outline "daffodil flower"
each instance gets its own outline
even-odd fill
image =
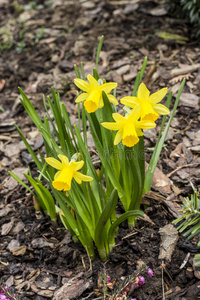
[[[128,96],[121,99],[121,103],[131,108],[135,108],[135,106],[139,105],[141,110],[141,120],[149,120],[153,121],[153,122],[157,120],[159,116],[159,114],[164,115],[166,115],[170,113],[169,109],[163,105],[159,103],[165,96],[167,92],[167,88],[163,88],[155,93],[151,94],[150,96],[150,92],[146,87],[144,83],[141,83],[138,89],[138,92],[137,97]]]
[[[114,140],[114,144],[116,145],[122,141],[122,143],[128,147],[131,147],[138,143],[139,139],[139,135],[140,136],[144,135],[141,129],[148,129],[152,128],[156,126],[154,122],[150,120],[151,121],[147,120],[137,121],[140,117],[140,109],[138,105],[137,105],[135,109],[132,110],[131,114],[128,114],[124,117],[117,113],[113,113],[112,115],[115,122],[105,122],[101,125],[107,129],[114,130],[118,130]]]
[[[81,94],[80,94],[75,101],[77,103],[83,102],[84,100],[84,105],[87,112],[91,113],[95,111],[99,108],[102,108],[104,105],[102,94],[103,90],[105,92],[110,102],[116,105],[118,104],[118,102],[114,96],[109,94],[111,90],[117,87],[117,83],[112,82],[99,85],[98,81],[92,76],[88,74],[87,78],[89,82],[89,83],[81,79],[75,79],[74,81],[75,85],[83,91],[86,92]]]
[[[61,162],[55,158],[51,157],[46,158],[46,162],[50,165],[56,169],[60,170],[55,174],[53,183],[52,183],[54,188],[60,191],[62,190],[67,191],[71,189],[71,182],[73,178],[74,178],[77,183],[80,184],[84,181],[90,181],[94,179],[91,177],[78,172],[78,170],[82,168],[84,164],[83,160],[77,162],[73,161],[69,162],[69,160],[66,156],[62,155],[58,155],[58,156],[61,161]]]

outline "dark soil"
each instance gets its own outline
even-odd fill
[[[146,299],[198,299],[200,295],[200,272],[193,264],[193,256],[200,251],[196,246],[197,239],[189,242],[180,236],[170,259],[158,259],[161,245],[160,229],[169,224],[177,217],[183,198],[193,192],[192,185],[200,192],[200,154],[200,131],[199,100],[200,73],[199,56],[200,52],[199,41],[195,39],[191,26],[178,16],[173,16],[173,6],[170,13],[158,9],[163,7],[165,1],[72,1],[56,0],[51,3],[47,1],[37,1],[33,3],[22,0],[16,2],[2,0],[0,4],[0,92],[1,99],[0,126],[0,217],[1,236],[0,241],[0,275],[2,282],[19,293],[22,299],[102,299],[102,289],[99,283],[104,266],[111,280],[107,290],[110,295],[119,288],[119,284],[143,263],[153,269],[154,277],[145,274],[146,284],[128,294],[129,298]],[[143,198],[142,208],[150,219],[146,221],[138,220],[136,227],[131,233],[125,222],[120,228],[115,247],[110,256],[110,261],[103,265],[98,258],[91,265],[80,243],[73,243],[69,235],[60,223],[56,228],[48,218],[35,213],[32,196],[9,177],[8,170],[24,173],[28,165],[35,174],[38,173],[14,126],[14,122],[19,126],[34,148],[43,151],[43,143],[36,133],[36,129],[24,110],[18,98],[18,85],[24,90],[42,118],[44,114],[42,95],[50,95],[52,85],[60,93],[70,115],[72,122],[77,123],[77,109],[74,102],[77,92],[72,80],[76,77],[72,66],[83,62],[86,74],[91,73],[94,65],[96,50],[101,35],[105,35],[99,66],[99,74],[107,80],[119,82],[117,98],[131,94],[137,72],[141,67],[144,57],[149,56],[144,81],[152,93],[166,86],[176,95],[183,78],[187,78],[182,98],[165,144],[158,166],[165,182],[167,176],[171,180],[166,187],[162,185],[160,174],[156,175],[154,180],[153,191]],[[148,160],[152,153],[150,149],[154,147],[159,128],[159,121],[157,129],[145,137],[145,142]],[[189,39],[185,44],[180,44],[178,39],[163,39],[158,36],[158,31],[181,35]],[[54,293],[65,284],[67,294],[65,298],[54,297]],[[183,260],[188,260],[182,268]]]

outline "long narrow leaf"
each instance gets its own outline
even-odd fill
[[[159,142],[158,146],[156,150],[156,154],[152,156],[152,158],[149,164],[149,167],[147,172],[146,175],[144,187],[144,192],[146,192],[150,190],[154,174],[161,151],[165,140],[169,129],[174,116],[178,105],[183,88],[185,84],[185,79],[183,79],[183,80],[178,93],[176,99],[171,115],[169,120],[166,126],[162,136]]]

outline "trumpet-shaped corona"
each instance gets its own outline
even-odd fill
[[[102,108],[104,105],[102,94],[103,90],[105,92],[110,102],[116,105],[118,104],[118,102],[114,96],[109,94],[111,90],[117,87],[117,83],[112,82],[99,85],[98,81],[92,76],[88,74],[87,78],[89,82],[89,83],[83,80],[78,78],[74,80],[75,85],[83,91],[85,92],[81,94],[80,94],[75,101],[77,103],[84,102],[84,104],[85,108],[88,113],[91,113],[95,111],[99,108]]]
[[[113,113],[112,115],[115,122],[105,122],[101,125],[107,129],[114,130],[118,130],[114,140],[114,144],[117,145],[121,140],[123,144],[128,147],[131,147],[138,143],[139,139],[139,135],[140,136],[144,135],[141,129],[148,129],[152,128],[156,126],[154,122],[150,120],[145,120],[137,121],[140,117],[140,109],[138,105],[132,110],[131,114],[128,114],[124,117],[117,113]]]
[[[84,160],[76,162],[74,161],[69,162],[69,160],[66,156],[62,155],[58,155],[58,156],[61,161],[58,160],[52,157],[50,157],[46,158],[46,162],[53,167],[58,170],[60,170],[55,174],[53,183],[52,184],[54,188],[60,191],[62,190],[67,191],[71,189],[71,182],[73,178],[74,178],[77,183],[80,184],[84,181],[90,181],[94,179],[91,177],[78,172],[78,170],[82,168],[84,164]]]
[[[141,114],[141,120],[149,120],[153,121],[153,122],[157,120],[159,116],[159,114],[164,115],[166,115],[170,113],[169,109],[163,105],[159,103],[165,96],[167,92],[167,88],[162,89],[157,92],[150,95],[150,92],[146,87],[144,83],[141,83],[138,89],[138,92],[137,97],[128,96],[121,99],[121,103],[132,108],[134,108],[138,105],[140,106]]]

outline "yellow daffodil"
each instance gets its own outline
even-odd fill
[[[98,81],[92,76],[88,74],[87,78],[89,82],[89,83],[81,79],[75,79],[74,81],[75,85],[83,91],[86,92],[81,94],[80,94],[75,101],[76,103],[83,102],[84,100],[84,105],[87,112],[90,113],[95,112],[98,108],[102,108],[104,105],[102,94],[103,90],[105,92],[110,102],[116,105],[118,104],[118,102],[114,96],[109,94],[111,90],[117,87],[117,83],[112,82],[99,85]]]
[[[150,95],[150,92],[146,87],[144,83],[141,83],[138,89],[138,92],[137,97],[128,96],[121,99],[121,103],[132,108],[136,107],[135,106],[139,105],[141,110],[141,120],[149,120],[153,121],[153,122],[157,120],[159,116],[159,114],[164,115],[166,115],[170,113],[169,109],[163,105],[158,103],[165,97],[165,96],[167,92],[167,88],[163,88],[157,92]]]
[[[77,183],[80,184],[84,181],[90,181],[94,179],[90,176],[84,175],[81,173],[77,171],[82,168],[84,164],[84,160],[76,162],[74,161],[69,162],[69,160],[66,156],[62,155],[58,155],[58,156],[61,161],[61,162],[58,160],[52,157],[46,158],[46,162],[50,165],[56,169],[60,170],[55,174],[53,183],[52,183],[54,188],[60,191],[62,190],[67,191],[71,189],[71,182],[73,178],[74,178]]]
[[[106,122],[102,123],[102,126],[108,129],[113,130],[118,130],[118,131],[115,137],[114,144],[116,145],[122,141],[122,143],[128,147],[131,147],[138,143],[139,139],[138,137],[143,135],[143,133],[141,129],[148,129],[152,128],[156,126],[154,122],[147,120],[137,121],[140,117],[140,109],[138,105],[137,105],[135,109],[132,110],[131,114],[128,114],[124,117],[117,113],[113,113],[112,115],[115,122]]]

